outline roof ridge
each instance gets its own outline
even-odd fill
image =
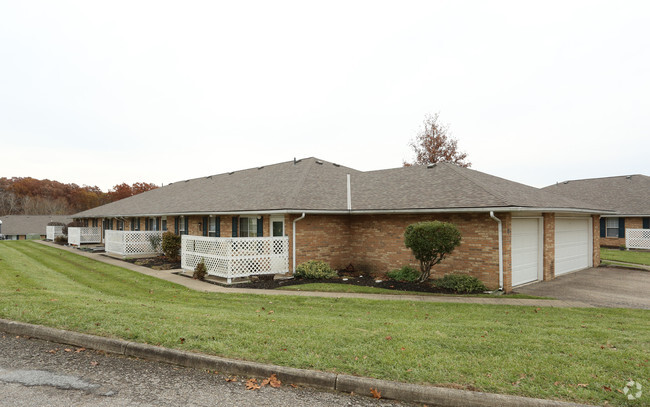
[[[502,202],[504,206],[508,206],[509,204],[504,197],[489,190],[482,185],[466,175],[457,165],[445,162],[444,161],[445,166],[450,167],[458,174],[472,183],[490,195],[496,198]]]
[[[316,159],[312,157],[304,159],[296,160],[293,164],[294,166],[298,164],[304,160],[311,160],[308,166],[306,166],[302,173],[298,178],[296,184],[293,195],[287,198],[285,202],[285,208],[291,208],[295,207],[295,203],[298,196],[307,176],[307,175],[315,163]]]
[[[553,186],[570,182],[575,182],[590,181],[610,179],[617,178],[625,178],[629,177],[638,176],[648,178],[650,178],[650,176],[648,176],[644,174],[636,173],[638,174],[617,175],[602,177],[587,178],[577,179],[571,179],[567,180],[559,181],[554,184],[549,185],[543,188],[545,188]]]

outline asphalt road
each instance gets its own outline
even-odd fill
[[[300,387],[294,388],[287,382],[276,388],[266,386],[256,390],[246,390],[246,378],[234,378],[216,373],[130,358],[34,339],[14,336],[0,332],[0,405],[7,407],[59,406],[63,407],[80,406],[233,406],[308,406],[312,407],[331,406],[357,406],[361,407],[392,406],[414,406],[409,404],[329,392]]]

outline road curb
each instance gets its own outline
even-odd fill
[[[283,382],[329,390],[362,395],[372,397],[371,388],[380,392],[382,398],[440,406],[459,407],[463,406],[474,407],[508,407],[512,406],[531,407],[589,407],[588,405],[547,400],[419,385],[287,367],[219,357],[116,339],[96,336],[14,321],[0,319],[0,331],[15,335],[32,337],[53,342],[72,345],[117,354],[193,368],[215,370],[223,374],[227,374],[263,378],[274,374]]]

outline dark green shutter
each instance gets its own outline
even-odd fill
[[[179,217],[177,217],[179,216],[175,217],[175,223],[174,221],[175,227],[175,234],[178,235],[179,233]]]
[[[605,236],[606,238],[606,218],[601,217],[600,220],[600,237],[604,238]]]
[[[185,217],[185,234],[188,235],[189,233],[189,216],[187,217]]]
[[[108,229],[113,230],[113,219],[110,219],[110,228]]]
[[[209,227],[209,223],[208,217],[203,217],[203,222],[202,226],[203,232],[203,236],[208,236]]]
[[[160,222],[161,220],[160,218],[156,218],[156,230],[160,231],[161,230],[161,226]]]
[[[262,237],[263,235],[263,217],[259,217],[261,218],[257,220],[257,235],[258,237]]]
[[[216,237],[220,237],[220,217],[216,217],[216,226],[215,230],[216,232]]]
[[[642,228],[645,229],[650,229],[650,217],[646,217],[642,219],[642,224],[643,224]]]
[[[625,238],[625,219],[624,217],[620,217],[619,220],[619,238]]]
[[[232,237],[237,237],[238,233],[237,232],[238,222],[238,218],[236,217],[232,217]]]

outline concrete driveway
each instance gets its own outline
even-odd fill
[[[578,271],[560,276],[553,280],[534,283],[513,289],[518,293],[551,297],[562,300],[580,301],[598,307],[608,307],[627,308],[650,309],[650,271],[645,271],[611,267],[599,267]]]

